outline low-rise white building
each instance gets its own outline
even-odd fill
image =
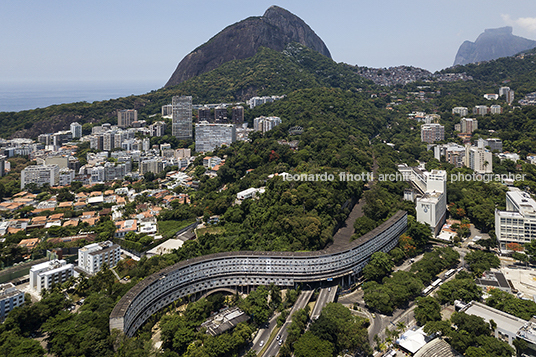
[[[254,119],[253,128],[256,131],[261,131],[264,133],[271,130],[282,122],[281,118],[277,117],[266,117],[262,116]]]
[[[129,219],[127,220],[115,222],[116,227],[115,236],[117,238],[124,238],[127,233],[131,232],[136,233],[137,231],[137,220],[133,219]]]
[[[0,284],[0,320],[4,320],[8,313],[16,307],[23,305],[24,301],[24,293],[19,290],[15,288],[14,284],[10,283]]]
[[[479,316],[489,323],[492,319],[495,323],[496,327],[494,331],[495,337],[510,344],[512,347],[519,331],[523,331],[523,327],[527,325],[527,321],[512,315],[486,305],[475,301],[473,301],[460,311],[470,315]]]
[[[510,160],[514,162],[516,162],[521,159],[520,158],[519,154],[515,153],[512,153],[507,152],[503,153],[497,153],[496,155],[501,161],[501,162],[505,160]]]
[[[74,264],[69,264],[64,260],[53,260],[32,266],[30,270],[30,287],[40,293],[44,289],[49,289],[54,284],[61,284],[74,274]]]
[[[207,156],[208,157],[204,157],[203,162],[203,166],[208,169],[212,169],[216,166],[221,164],[222,160],[222,159],[216,156],[211,157]]]
[[[103,264],[107,264],[111,268],[115,267],[120,259],[120,246],[109,241],[104,241],[106,242],[95,243],[85,246],[78,251],[78,266],[89,274],[94,274],[101,270]]]
[[[140,222],[139,226],[138,224],[138,229],[140,234],[148,234],[148,235],[157,233],[157,223],[152,221],[146,221],[144,222]]]
[[[263,193],[264,193],[265,189],[263,188],[249,188],[245,190],[237,193],[237,198],[238,200],[242,200],[250,198],[253,198]]]

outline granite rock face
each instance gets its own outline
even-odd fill
[[[520,52],[536,47],[536,41],[523,38],[512,34],[512,27],[503,27],[495,29],[487,29],[479,36],[475,42],[465,41],[460,47],[455,58],[454,65],[463,65],[477,62],[493,60],[498,58],[512,56]]]
[[[176,85],[188,79],[212,70],[229,61],[248,58],[253,56],[261,46],[273,49],[277,51],[283,51],[288,43],[297,42],[331,58],[330,52],[324,43],[306,23],[297,16],[278,6],[272,6],[260,17],[251,17],[229,26],[202,45],[183,58],[166,84],[166,87]]]

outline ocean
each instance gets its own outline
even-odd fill
[[[95,81],[30,82],[0,82],[0,112],[9,112],[26,110],[38,108],[43,108],[51,105],[78,102],[82,101],[91,102],[118,98],[133,95],[144,94],[162,87],[165,81],[161,80],[144,81],[103,82]]]

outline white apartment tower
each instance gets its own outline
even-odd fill
[[[188,140],[192,139],[192,96],[174,96],[172,99],[172,135],[176,137],[180,140]]]
[[[502,114],[503,110],[501,106],[499,105],[491,105],[490,108],[490,113],[493,114]]]
[[[500,87],[499,92],[499,96],[507,95],[510,90],[510,87]]]
[[[466,107],[456,107],[452,109],[452,114],[457,114],[463,117],[464,116],[468,115],[468,108]]]
[[[492,152],[487,149],[483,147],[475,147],[468,144],[465,147],[465,165],[475,171],[475,172],[480,174],[491,173],[493,172],[492,158]]]
[[[164,162],[160,159],[154,158],[152,159],[144,160],[140,162],[139,167],[139,171],[141,175],[143,175],[148,172],[152,172],[156,174],[157,174],[163,171],[164,167]]]
[[[509,90],[506,96],[506,100],[508,104],[512,104],[514,100],[514,92],[513,90]]]
[[[268,117],[260,116],[262,117],[255,118],[253,127],[255,131],[261,131],[264,133],[270,130],[271,130],[282,122],[280,118],[278,117]]]
[[[142,139],[142,150],[144,151],[148,151],[150,148],[150,142],[149,138],[146,138]]]
[[[82,137],[82,125],[76,122],[72,122],[70,126],[70,130],[72,134],[72,138],[78,138]]]
[[[138,115],[137,110],[133,109],[129,109],[127,110],[119,110],[118,113],[118,126],[122,128],[126,128],[131,126],[133,122],[137,121],[138,117]]]
[[[433,170],[430,172],[423,172],[426,183],[426,190],[422,197],[418,197],[416,200],[417,221],[423,223],[429,224],[434,235],[438,235],[446,218],[446,211],[447,203],[446,199],[447,193],[446,189],[447,175],[446,171],[442,170]]]
[[[460,121],[461,133],[471,133],[478,129],[478,122],[476,119],[470,118],[462,118]]]
[[[89,274],[94,274],[101,270],[103,264],[107,264],[111,268],[116,266],[120,259],[120,246],[109,241],[104,241],[106,242],[95,243],[85,246],[78,251],[78,266]]]
[[[484,105],[478,105],[473,108],[473,114],[477,114],[483,116],[489,113],[489,107]]]
[[[172,115],[173,109],[173,108],[172,104],[166,104],[168,105],[163,105],[161,108],[161,114],[164,118],[164,116],[168,116]]]
[[[444,126],[443,126],[439,124],[434,123],[430,124],[423,124],[421,127],[421,141],[424,142],[431,143],[444,140]]]
[[[438,235],[446,219],[447,197],[446,183],[447,181],[447,174],[445,170],[441,170],[423,171],[415,167],[408,167],[406,164],[397,166],[399,171],[403,176],[405,180],[409,180],[414,188],[418,191],[418,196],[415,200],[417,216],[417,221],[429,225],[434,236]]]
[[[164,136],[166,126],[165,122],[161,121],[158,121],[149,126],[150,131],[150,135],[153,136],[160,137]]]

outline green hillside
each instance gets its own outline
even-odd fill
[[[173,95],[192,95],[194,103],[213,103],[242,101],[257,95],[278,95],[287,94],[299,89],[321,87],[332,87],[356,91],[360,88],[371,86],[370,82],[366,81],[345,65],[339,64],[324,56],[299,44],[291,44],[282,53],[262,47],[255,56],[244,60],[231,61],[212,71],[182,83],[177,86],[156,90],[146,94],[90,103],[83,102],[50,106],[46,108],[17,112],[0,112],[0,129],[2,137],[7,138],[17,132],[17,136],[34,137],[42,133],[68,129],[69,122],[92,123],[105,122],[116,123],[116,110],[134,108],[138,110],[140,119],[145,119],[148,115],[159,113],[162,105],[169,104]]]
[[[516,91],[516,98],[520,98],[526,94],[531,92],[536,91],[536,60],[534,50],[529,52],[524,56],[506,57],[486,62],[470,64],[462,66],[458,66],[444,70],[445,73],[460,73],[465,72],[474,78],[475,82],[482,86],[491,85],[499,86],[500,85],[508,86]]]

